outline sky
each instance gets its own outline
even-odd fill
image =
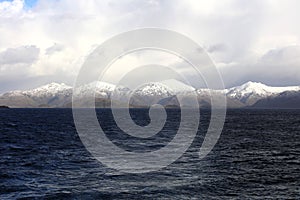
[[[207,1],[191,0],[122,0],[88,0],[84,1],[64,0],[0,0],[0,93],[17,89],[28,89],[52,82],[62,82],[72,85],[82,64],[87,56],[101,43],[117,34],[134,29],[148,27],[166,28],[183,34],[194,40],[206,50],[220,72],[226,87],[230,87],[242,84],[250,80],[276,86],[300,85],[300,28],[299,24],[300,14],[300,1],[294,0],[226,0],[222,1],[214,0]],[[128,57],[127,65],[139,64],[141,60],[150,59],[151,55],[141,59],[141,55]],[[156,61],[164,63],[167,57],[161,59],[156,57]],[[112,75],[117,76],[117,71],[111,70]]]

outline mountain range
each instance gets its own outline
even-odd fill
[[[79,92],[79,103],[80,107],[86,107],[94,93],[93,91],[95,88],[95,105],[102,108],[111,106],[111,100],[114,99],[114,104],[120,107],[125,107],[127,96],[130,96],[129,107],[148,107],[154,103],[158,103],[167,107],[177,107],[179,104],[176,95],[181,94],[185,99],[183,107],[189,107],[189,98],[196,93],[198,102],[201,107],[206,108],[210,108],[210,100],[212,95],[225,95],[227,100],[227,108],[300,108],[300,86],[280,87],[273,87],[260,83],[250,81],[242,85],[222,90],[205,89],[201,88],[197,89],[187,85],[179,81],[173,79],[163,82],[154,82],[146,84],[135,90],[132,90],[126,87],[118,87],[109,83],[97,81],[81,86],[77,92]],[[34,89],[21,91],[22,90],[11,91],[0,95],[0,105],[16,108],[61,108],[72,107],[72,96],[73,88],[63,83],[51,83]],[[175,90],[168,88],[166,83],[171,84]]]

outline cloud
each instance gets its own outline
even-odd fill
[[[294,46],[289,46],[281,48],[275,49],[273,49],[269,51],[264,55],[262,57],[260,60],[261,63],[273,66],[282,66],[286,67],[291,66],[298,66],[300,69],[300,46],[298,45],[292,45]]]
[[[57,52],[59,52],[63,50],[64,48],[64,46],[60,44],[54,44],[54,45],[46,49],[45,52],[46,55],[51,55]]]
[[[0,53],[0,82],[1,84],[0,93],[6,91],[6,88],[14,88],[14,84],[20,87],[21,89],[24,85],[28,85],[27,81],[22,83],[18,80],[25,80],[29,78],[31,76],[29,72],[31,66],[35,64],[34,63],[38,61],[40,52],[40,49],[35,46],[31,45],[29,46],[22,46],[15,48],[9,48],[1,52]]]
[[[222,52],[226,51],[227,49],[226,44],[217,44],[209,46],[207,50],[209,53]]]
[[[24,64],[31,64],[37,60],[40,52],[39,48],[33,45],[29,46],[23,46],[15,48],[9,48],[2,52],[0,52],[0,65],[5,65]]]
[[[226,83],[230,86],[236,85],[247,81],[248,80],[263,82],[270,85],[280,86],[293,85],[300,85],[299,81],[300,79],[300,45],[293,45],[280,48],[274,49],[269,50],[255,61],[251,63],[247,63],[243,64],[239,63],[234,63],[223,66],[220,70]]]
[[[299,74],[298,61],[293,55],[299,55],[298,50],[291,47],[300,45],[300,28],[298,21],[300,14],[298,10],[300,2],[296,0],[278,1],[242,0],[208,1],[188,0],[184,1],[176,0],[126,0],[122,1],[112,0],[95,1],[49,0],[38,0],[33,7],[26,7],[24,0],[0,1],[0,61],[1,77],[10,80],[18,79],[20,75],[34,79],[39,77],[57,77],[57,80],[73,82],[79,69],[85,58],[96,46],[112,36],[125,31],[143,27],[159,27],[174,30],[186,35],[207,49],[210,55],[222,73],[226,86],[236,85],[251,79],[274,84],[279,84],[274,80],[280,80],[280,84],[300,84]],[[12,88],[18,87],[13,84],[23,84],[11,81]],[[63,78],[60,74],[66,74],[68,78]],[[32,86],[37,86],[33,80]],[[45,84],[48,79],[44,78]]]
[[[13,1],[6,1],[0,2],[0,17],[11,17],[19,14],[23,11],[24,1],[22,0],[15,0]]]

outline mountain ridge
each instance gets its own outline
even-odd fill
[[[227,107],[230,108],[255,107],[259,108],[274,104],[269,102],[274,101],[279,102],[277,96],[282,96],[282,93],[289,92],[293,92],[293,96],[300,94],[300,86],[274,87],[266,85],[262,83],[250,81],[242,85],[221,90],[217,90],[204,88],[194,88],[174,79],[165,81],[148,83],[135,90],[131,90],[130,88],[123,86],[119,86],[109,83],[97,81],[83,85],[75,89],[83,99],[81,104],[84,108],[85,103],[84,99],[88,99],[93,96],[95,91],[96,105],[104,105],[108,108],[112,99],[118,102],[118,106],[123,107],[128,100],[128,96],[131,96],[129,103],[132,107],[148,107],[153,104],[159,102],[170,107],[175,106],[179,106],[176,98],[176,94],[181,94],[188,101],[192,94],[196,93],[200,105],[208,106],[212,95],[225,95],[227,100]],[[52,108],[63,107],[71,107],[73,88],[63,83],[57,83],[53,82],[30,90],[14,90],[0,95],[0,104],[15,108],[31,108],[48,107]],[[289,96],[285,96],[280,99],[285,102]],[[171,85],[173,87],[167,87]],[[266,103],[267,99],[269,103]]]

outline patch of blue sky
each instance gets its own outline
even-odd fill
[[[25,4],[25,8],[31,8],[35,6],[38,0],[24,0]],[[11,2],[14,0],[0,0],[0,4],[2,2],[9,1],[7,2]]]

